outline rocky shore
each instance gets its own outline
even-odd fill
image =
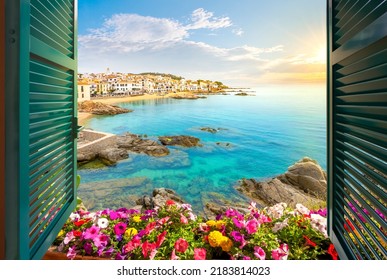
[[[78,111],[81,112],[89,113],[97,115],[113,115],[127,113],[132,112],[132,110],[123,108],[120,107],[115,105],[105,104],[101,102],[92,101],[90,100],[86,100],[88,101],[79,102],[78,105]]]

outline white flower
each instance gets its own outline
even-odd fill
[[[97,223],[99,227],[103,229],[108,227],[109,223],[109,221],[105,218],[99,218]]]
[[[71,213],[69,219],[70,217],[71,221],[75,221],[74,220],[80,219],[80,215],[77,213]]]
[[[269,216],[270,216],[275,219],[281,218],[283,215],[284,210],[286,209],[287,205],[286,203],[278,203],[273,206],[268,208],[268,212]]]
[[[283,222],[279,222],[275,223],[274,227],[273,227],[272,231],[275,233],[280,230],[287,226],[288,226],[288,218],[286,218]]]
[[[297,205],[296,203],[296,208],[298,212],[304,215],[308,215],[310,214],[310,210],[306,207],[303,205],[299,203]]]

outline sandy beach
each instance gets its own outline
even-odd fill
[[[131,102],[145,100],[168,98],[172,95],[171,94],[167,94],[163,96],[144,94],[146,95],[134,96],[114,97],[103,98],[97,99],[93,99],[94,102],[99,102],[112,105],[117,103],[126,102]],[[78,124],[82,126],[84,125],[87,120],[93,116],[93,114],[85,112],[78,112]]]

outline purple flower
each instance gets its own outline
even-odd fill
[[[244,235],[237,231],[233,231],[232,230],[231,235],[235,241],[241,243],[240,247],[238,248],[242,249],[247,243],[245,239],[244,240]]]
[[[122,254],[119,252],[117,252],[115,259],[118,260],[125,260],[126,256],[126,254]]]
[[[114,250],[113,246],[112,248],[111,246],[109,249],[105,251],[104,255],[107,257],[110,257],[112,254]]]
[[[114,231],[116,235],[121,235],[125,233],[127,227],[125,223],[121,222],[119,223],[117,223],[114,227]]]
[[[98,236],[100,229],[100,228],[96,226],[93,226],[89,228],[85,230],[85,231],[83,235],[84,238],[87,239],[93,239]]]
[[[89,243],[85,243],[83,247],[85,251],[86,254],[88,255],[92,255],[93,249],[92,245]]]

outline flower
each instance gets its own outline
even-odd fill
[[[254,254],[257,258],[261,260],[265,260],[266,256],[266,254],[264,250],[260,247],[258,246],[254,246]]]
[[[87,239],[93,239],[98,236],[100,229],[101,228],[94,226],[89,227],[91,228],[86,229],[86,230],[83,235],[84,238]]]
[[[227,252],[230,251],[233,245],[233,243],[231,239],[227,237],[224,236],[220,241],[220,247],[221,247],[223,251]]]
[[[137,234],[138,233],[137,229],[136,229],[132,227],[133,228],[130,228],[126,229],[125,234],[124,232],[125,237],[129,238]]]
[[[117,224],[114,227],[114,231],[116,235],[121,235],[125,233],[127,227],[125,223],[121,222]]]
[[[167,200],[166,203],[167,206],[175,205],[175,202],[172,200]]]
[[[256,219],[251,219],[253,220],[249,220],[246,224],[246,231],[249,233],[247,234],[252,234],[256,232],[258,228],[259,225]]]
[[[141,222],[142,221],[140,216],[138,215],[136,215],[132,217],[132,220],[137,223]]]
[[[197,260],[205,260],[206,258],[206,249],[204,248],[195,248],[194,251],[194,259]]]
[[[272,251],[272,258],[275,260],[286,260],[288,256],[288,254],[289,248],[287,244],[281,244],[280,247]]]
[[[65,224],[55,240],[55,245],[71,259],[79,255],[87,255],[122,260],[126,259],[131,260],[156,259],[160,260],[173,259],[190,260],[219,259],[229,258],[233,260],[266,259],[282,260],[289,259],[313,259],[326,258],[327,254],[333,259],[338,258],[337,253],[327,237],[326,228],[327,224],[326,217],[322,216],[324,209],[312,210],[307,214],[307,210],[299,206],[299,210],[288,207],[283,202],[270,207],[258,210],[254,204],[249,206],[250,211],[243,214],[232,208],[218,214],[214,220],[209,220],[193,214],[190,205],[165,205],[151,210],[147,210],[140,214],[137,210],[122,208],[115,210],[107,209],[93,213],[85,211],[77,211]],[[196,216],[191,220],[190,215]],[[354,223],[355,228],[360,227]]]
[[[175,243],[174,247],[177,252],[183,253],[188,249],[189,245],[189,243],[184,239],[183,238],[179,238]]]
[[[214,231],[213,231],[208,235],[208,239],[210,246],[215,247],[221,246],[220,245],[220,243],[223,237],[222,233],[216,230]]]
[[[182,214],[180,214],[180,222],[183,224],[188,224],[188,219]]]
[[[73,221],[80,219],[80,215],[77,213],[71,213],[69,217],[70,220]]]
[[[97,223],[100,228],[103,229],[107,228],[109,224],[109,221],[105,218],[99,218]]]
[[[299,203],[297,204],[296,205],[296,210],[300,213],[304,215],[308,215],[310,214],[310,210],[306,207],[303,205]]]
[[[316,247],[318,245],[311,240],[305,235],[303,235],[304,240],[305,239],[307,247],[308,246]]]
[[[338,254],[333,244],[330,244],[327,251],[328,253],[329,254],[330,254],[333,260],[338,260]]]

